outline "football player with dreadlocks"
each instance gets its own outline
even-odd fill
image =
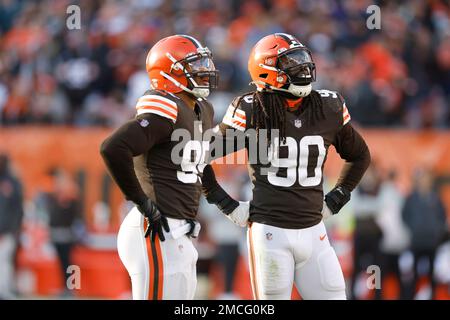
[[[227,128],[244,133],[256,129],[258,140],[262,129],[267,129],[267,140],[271,142],[267,150],[268,164],[258,160],[248,165],[253,184],[253,198],[250,204],[248,236],[249,262],[253,294],[256,299],[290,299],[292,287],[294,283],[304,299],[346,299],[344,277],[337,257],[328,240],[323,219],[337,213],[350,199],[351,192],[359,182],[370,162],[370,154],[366,143],[350,122],[350,116],[344,100],[337,92],[326,90],[311,90],[316,77],[315,66],[310,51],[291,34],[277,33],[262,38],[252,49],[247,66],[257,90],[235,98],[217,129],[226,137]],[[336,186],[323,197],[323,169],[329,146],[334,146],[340,157],[346,161]]]

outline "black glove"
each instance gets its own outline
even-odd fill
[[[328,193],[325,196],[325,202],[328,207],[333,214],[337,214],[344,205],[349,201],[351,196],[350,192],[346,188],[342,186],[338,186],[333,189]]]
[[[193,234],[193,233],[195,229],[195,221],[192,219],[186,219],[186,220],[189,224],[190,225],[190,229],[188,233],[185,235],[190,236]]]
[[[210,191],[206,196],[207,202],[211,204],[215,204],[220,210],[220,211],[226,215],[228,215],[234,211],[239,205],[239,202],[235,200],[230,196],[218,185],[214,190]]]
[[[151,236],[152,241],[155,242],[156,236],[158,234],[161,241],[165,241],[165,237],[163,231],[163,227],[166,232],[169,232],[170,230],[166,217],[162,216],[160,212],[157,208],[155,204],[149,199],[148,199],[137,206],[138,210],[142,213],[147,220],[147,227],[145,233],[145,237]]]
[[[202,184],[202,190],[209,204],[215,204],[224,214],[228,215],[232,212],[239,206],[239,202],[235,200],[230,196],[227,193],[218,183],[211,165],[206,165],[203,171]]]

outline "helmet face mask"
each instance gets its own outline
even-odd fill
[[[215,68],[212,58],[211,54],[207,48],[205,48],[204,53],[199,53],[190,55],[182,60],[178,61],[183,67],[182,71],[185,75],[188,80],[188,88],[194,91],[195,90],[205,92],[205,90],[209,90],[214,89],[218,87],[219,73]]]
[[[215,68],[210,50],[206,47],[202,46],[199,41],[190,36],[184,35],[174,35],[161,40],[153,46],[147,56],[146,63],[146,68],[151,81],[152,88],[163,90],[173,93],[187,92],[198,98],[206,98],[209,94],[211,89],[217,88],[218,84],[218,72]]]
[[[286,75],[288,80],[285,84],[291,84],[303,86],[307,85],[315,81],[315,65],[313,61],[310,53],[307,49],[303,47],[304,48],[298,48],[291,50],[286,51],[279,55],[277,61],[277,68],[282,71]]]

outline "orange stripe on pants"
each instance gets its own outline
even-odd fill
[[[256,300],[259,300],[258,288],[256,274],[255,259],[253,247],[252,232],[252,226],[250,223],[249,228],[249,239],[250,263],[251,283],[252,287],[253,295]]]
[[[158,235],[156,235],[154,244],[151,240],[151,235],[145,239],[146,243],[149,268],[149,284],[147,300],[162,300],[163,296],[163,278],[164,274],[160,240]],[[147,218],[144,221],[144,233],[147,227]]]
[[[145,238],[148,261],[149,269],[149,283],[147,299],[152,300],[153,299],[153,295],[154,281],[155,276],[154,271],[155,273],[154,266],[154,259],[153,254],[151,248],[150,237]],[[148,224],[147,219],[144,219],[144,235],[146,230]]]
[[[163,287],[164,273],[162,256],[161,249],[161,243],[158,235],[157,234],[155,241],[156,250],[157,254],[157,260],[159,273],[158,274],[158,282],[159,284],[157,292],[157,299],[162,301],[163,297]]]

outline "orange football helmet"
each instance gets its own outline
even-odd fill
[[[174,35],[162,39],[155,44],[148,53],[146,60],[146,69],[149,75],[152,87],[155,89],[164,90],[173,93],[177,93],[183,90],[190,93],[196,97],[203,98],[207,97],[213,88],[217,88],[218,82],[218,72],[215,68],[210,50],[206,47],[202,46],[200,42],[191,36],[183,35]]]
[[[287,92],[298,97],[305,97],[311,92],[312,88],[311,83],[315,81],[316,77],[315,72],[315,66],[310,51],[297,39],[291,35],[283,33],[276,33],[263,38],[253,47],[249,57],[248,68],[253,83],[257,86],[257,90],[261,91],[266,90],[273,90]]]

